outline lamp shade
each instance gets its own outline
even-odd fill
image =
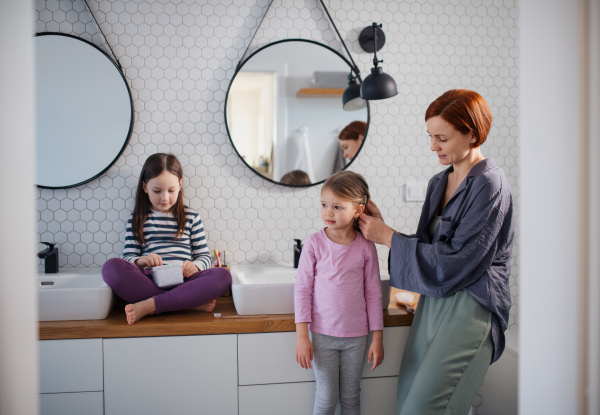
[[[361,97],[360,90],[360,86],[353,79],[349,84],[348,88],[344,92],[342,97],[343,105],[343,109],[347,111],[353,111],[365,108],[367,104],[365,100]]]
[[[398,94],[397,86],[393,78],[389,75],[384,73],[381,67],[373,67],[371,70],[371,74],[365,78],[360,87],[360,96],[365,100],[378,100],[392,97]]]

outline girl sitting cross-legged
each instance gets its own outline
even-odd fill
[[[211,260],[202,223],[199,214],[184,205],[182,188],[183,172],[179,162],[174,155],[158,153],[149,157],[143,166],[138,185],[134,210],[127,224],[123,258],[110,258],[102,268],[103,279],[119,297],[130,303],[124,308],[129,325],[149,314],[188,309],[196,309],[209,312],[214,309],[216,298],[226,293],[231,283],[231,275],[226,268],[211,268]],[[152,279],[152,267],[182,263],[183,283],[174,287],[160,288]]]

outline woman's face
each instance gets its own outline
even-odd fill
[[[340,146],[343,151],[343,157],[352,160],[356,155],[359,150],[361,145],[364,138],[364,135],[359,135],[357,140],[339,140]]]
[[[427,131],[431,139],[431,150],[437,153],[439,161],[442,165],[451,165],[458,164],[466,158],[472,149],[471,144],[476,141],[472,133],[464,134],[455,129],[453,125],[444,120],[439,115],[426,120]]]

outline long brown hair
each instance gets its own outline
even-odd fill
[[[363,176],[357,173],[345,170],[335,173],[326,180],[321,190],[321,194],[328,190],[345,201],[353,202],[366,208],[370,195],[368,185]],[[353,224],[355,230],[361,232],[357,220]]]
[[[148,181],[158,176],[167,171],[178,177],[180,181],[183,179],[183,173],[181,165],[177,158],[173,154],[157,153],[149,157],[144,164],[139,178],[132,220],[132,232],[135,240],[141,245],[145,244],[143,229],[145,221],[148,217],[151,207],[151,203],[148,195],[143,188],[143,184],[147,185]],[[184,233],[186,222],[186,218],[183,200],[183,187],[179,192],[177,200],[171,210],[178,224],[178,230],[174,239],[178,238]]]
[[[478,147],[484,143],[490,130],[492,123],[492,115],[489,106],[481,95],[474,91],[463,89],[455,89],[447,91],[430,104],[425,114],[425,121],[435,116],[439,116],[444,120],[454,126],[456,130],[463,134],[472,133],[476,141],[470,145],[474,148]]]

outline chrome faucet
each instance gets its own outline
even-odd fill
[[[298,266],[301,254],[302,248],[303,248],[302,241],[298,239],[293,240],[297,243],[294,247],[294,268],[298,268]]]
[[[45,273],[58,273],[59,269],[58,258],[58,247],[55,247],[56,243],[40,242],[48,246],[48,248],[42,251],[38,252],[37,257],[45,260]]]

